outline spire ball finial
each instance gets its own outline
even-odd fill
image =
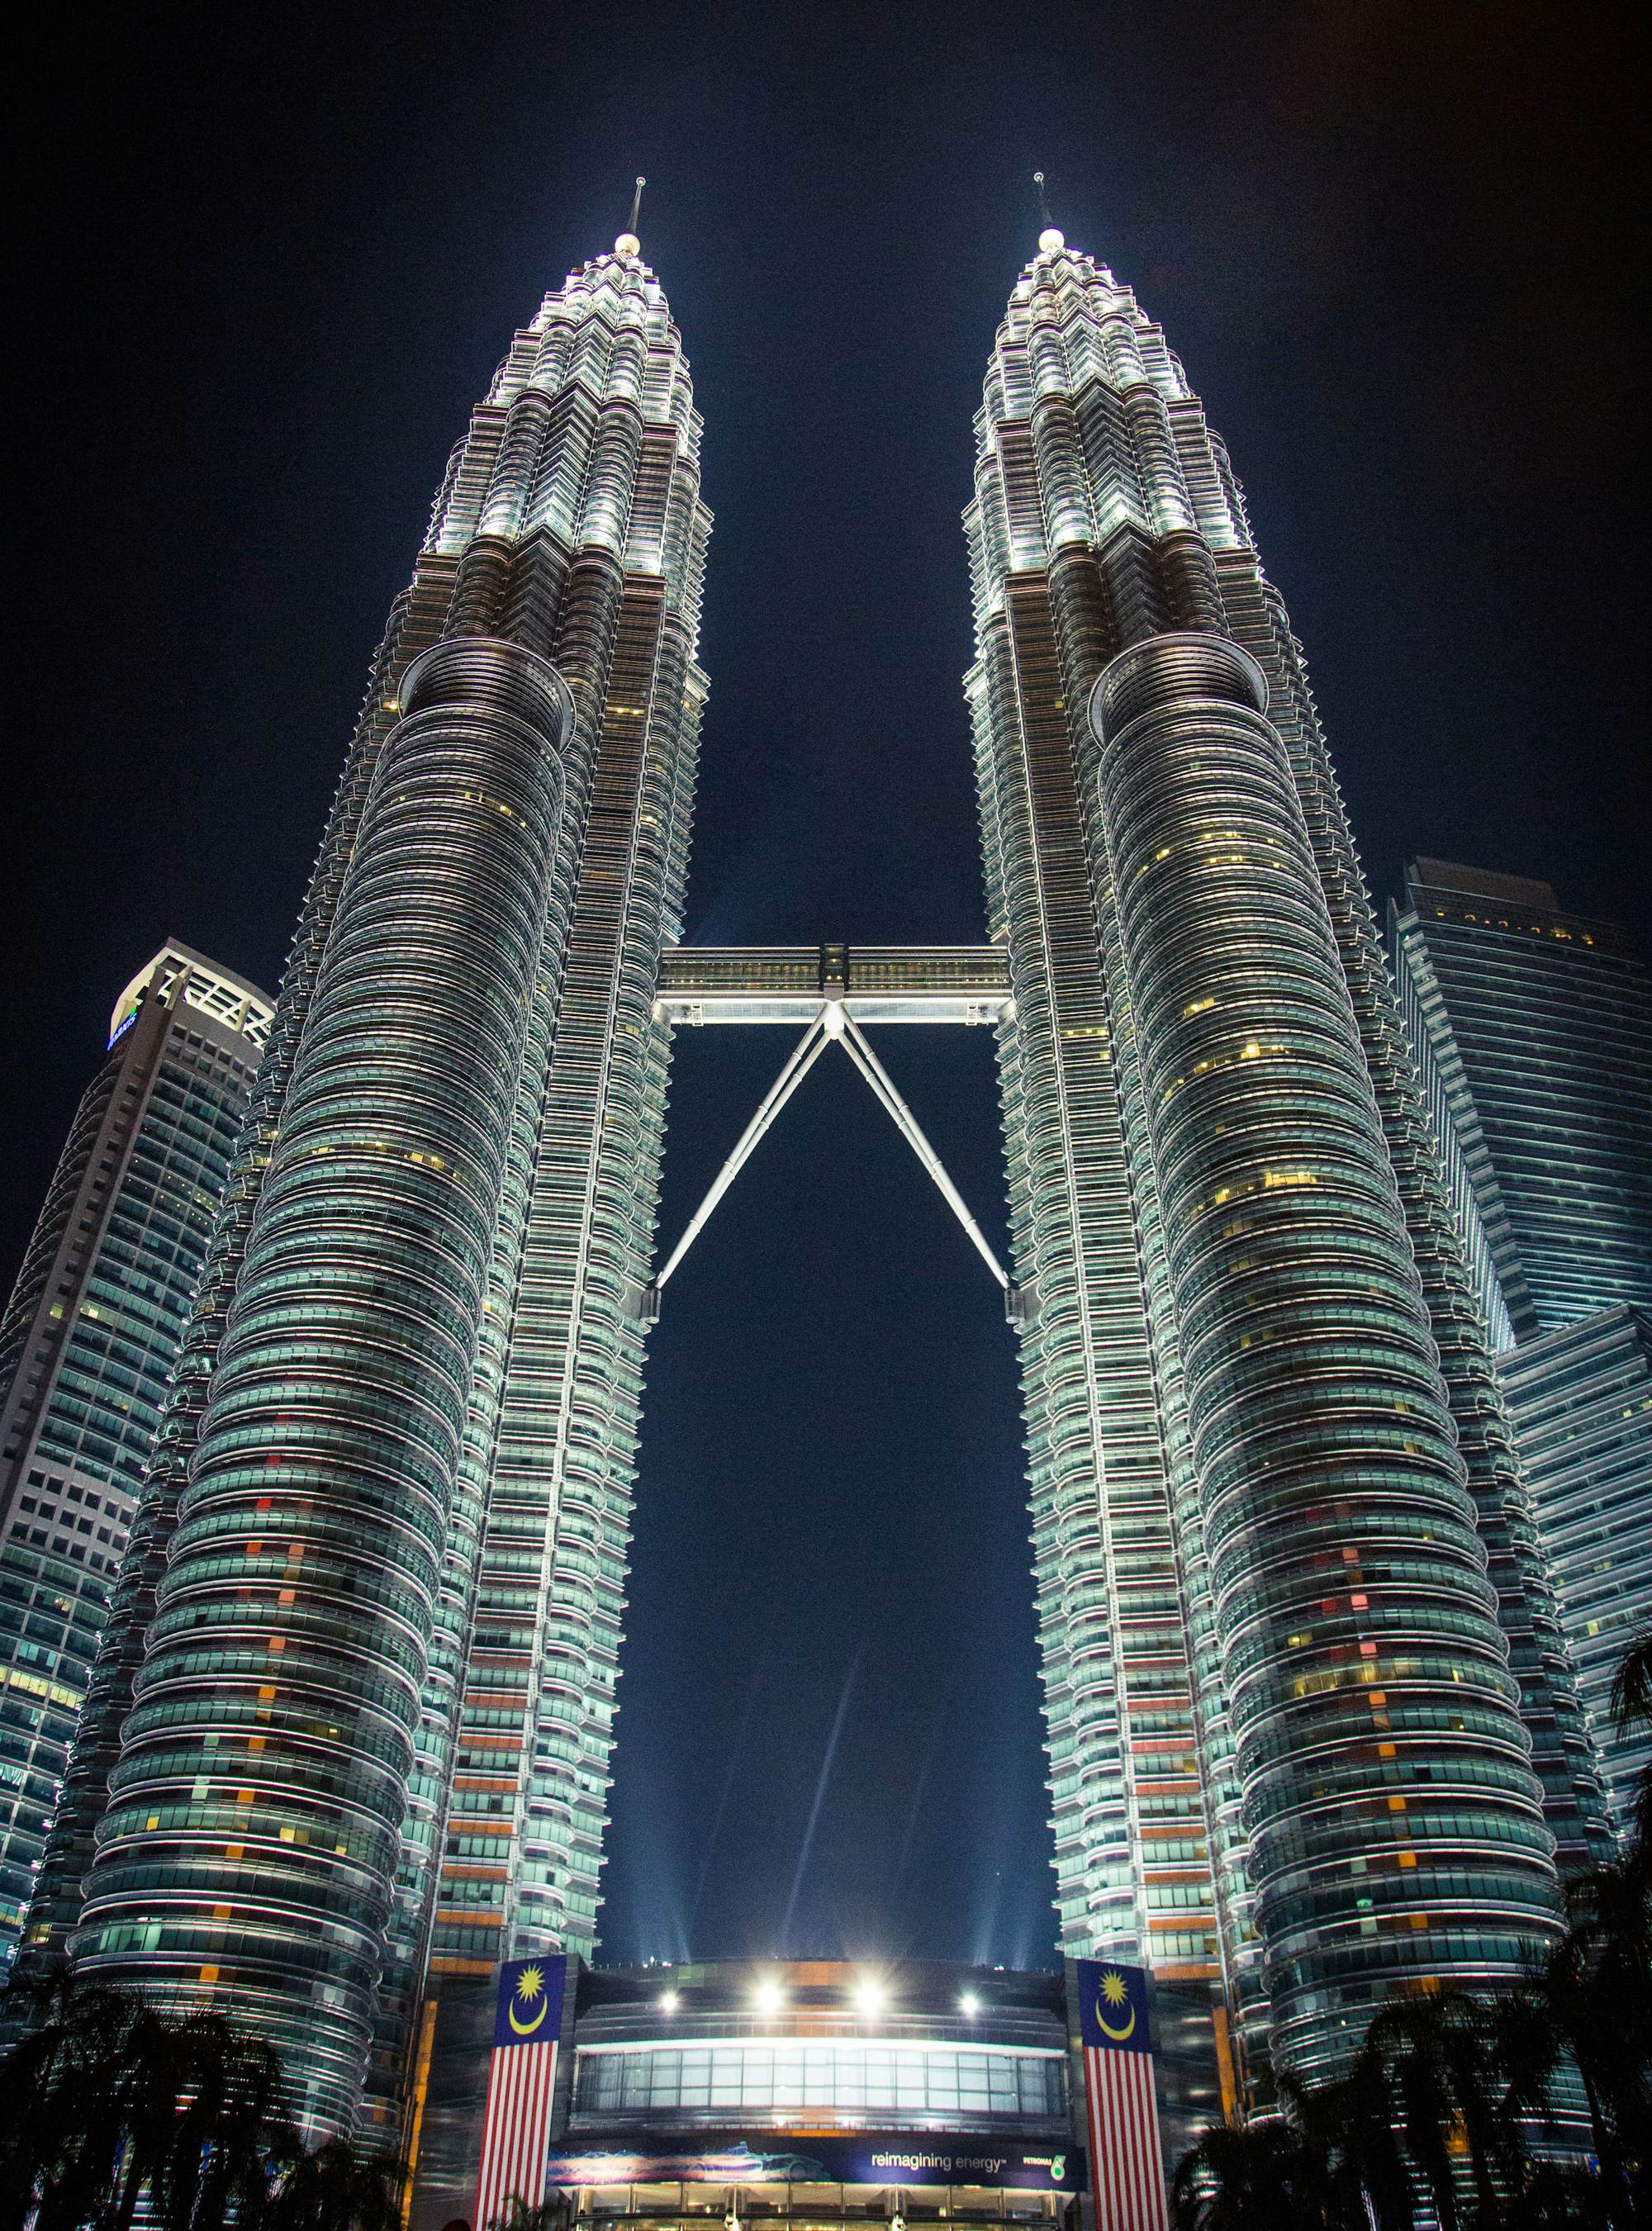
[[[1056,253],[1066,248],[1065,235],[1058,229],[1050,225],[1040,234],[1038,245],[1040,253]]]

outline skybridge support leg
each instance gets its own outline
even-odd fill
[[[1036,1287],[1019,1288],[1013,1284],[912,1113],[858,1026],[838,1000],[827,1000],[808,1026],[651,1284],[630,1288],[625,1303],[635,1319],[647,1325],[658,1322],[661,1291],[761,1140],[829,1043],[838,1040],[943,1196],[1005,1296],[1007,1321],[1022,1328],[1036,1319],[1038,1303]]]
[[[936,1185],[1001,1289],[1008,1295],[1012,1290],[1011,1282],[916,1119],[852,1018],[842,1014],[841,1034],[845,1049]]]
[[[822,1052],[827,1042],[824,1012],[810,1025],[722,1168],[651,1286],[643,1290],[636,1313],[648,1323],[658,1318],[659,1295],[715,1208],[779,1113]]]

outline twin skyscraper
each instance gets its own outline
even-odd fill
[[[454,455],[375,663],[228,1176],[24,1935],[26,1957],[68,1946],[85,1972],[231,2012],[275,2041],[312,2129],[405,2117],[434,2001],[519,1958],[594,1948],[672,1025],[661,960],[679,941],[705,677],[695,656],[709,531],[690,371],[663,292],[630,233],[552,293],[517,337]],[[1513,1976],[1557,1924],[1557,1872],[1610,1848],[1604,1804],[1463,1243],[1295,637],[1258,558],[1229,459],[1160,330],[1106,268],[1047,229],[1015,288],[988,361],[967,530],[977,654],[966,682],[978,773],[1003,1106],[1061,1950],[1143,1965],[1208,2012],[1209,2053],[1230,2098],[1343,2060],[1374,2006],[1394,1993]]]

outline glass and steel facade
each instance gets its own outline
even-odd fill
[[[722,2115],[733,2111],[797,2111],[881,2116],[988,2117],[994,2115],[1059,2118],[1066,2108],[1065,2052],[848,2041],[705,2040],[697,2042],[588,2047],[580,2053],[573,2108],[582,2119],[658,2113]]]
[[[1418,1064],[1441,1079],[1435,1127],[1463,1170],[1471,1199],[1466,1214],[1484,1237],[1493,1291],[1486,1306],[1494,1329],[1507,1317],[1505,1347],[1616,1306],[1652,1309],[1652,973],[1620,930],[1562,909],[1549,884],[1424,858],[1409,867],[1404,908],[1390,908],[1390,947]]]
[[[112,1014],[107,1057],[82,1097],[0,1327],[0,1971],[12,1960],[93,1660],[272,1009],[262,993],[199,955],[170,943],[126,986]]]
[[[1616,1729],[1609,1706],[1612,1674],[1652,1602],[1652,1396],[1648,1395],[1648,1330],[1652,1308],[1652,975],[1621,931],[1563,909],[1549,884],[1425,858],[1409,869],[1404,906],[1390,909],[1390,950],[1405,1022],[1494,1348],[1590,1726],[1620,1827],[1627,1826],[1648,1744]]]
[[[1603,1807],[1494,1374],[1298,643],[1259,560],[1229,461],[1163,334],[1107,269],[1048,231],[1015,290],[988,369],[968,534],[979,654],[965,683],[975,728],[992,934],[1007,947],[1015,1007],[1000,1038],[1017,1279],[1040,1304],[1021,1340],[1062,1947],[1115,1955],[1209,1991],[1212,2051],[1229,2086],[1254,2084],[1268,2056],[1303,2073],[1339,2064],[1373,2003],[1396,1991],[1512,1975],[1553,1924],[1556,1856],[1603,1849]]]
[[[1646,1631],[1652,1599],[1652,1313],[1620,1306],[1525,1342],[1503,1361],[1504,1381],[1582,1695],[1619,1830],[1629,1832],[1641,1778],[1652,1762],[1652,1734],[1639,1725],[1620,1730],[1611,1712],[1611,1685],[1623,1654]]]
[[[644,1334],[632,1304],[651,1258],[669,1031],[650,1012],[659,951],[677,939],[703,678],[694,655],[709,515],[698,499],[698,423],[678,334],[632,236],[555,289],[519,334],[451,460],[410,586],[393,607],[301,915],[243,1145],[236,1157],[36,1898],[31,1935],[69,1945],[87,1971],[251,2016],[284,2053],[301,2118],[314,2131],[401,2112],[425,1997],[514,1952],[590,1949],[595,1932]]]

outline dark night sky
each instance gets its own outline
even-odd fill
[[[1629,794],[1639,708],[1635,324],[1630,16],[1598,7],[1124,4],[940,9],[499,6],[146,10],[68,34],[36,89],[45,129],[26,198],[15,539],[23,562],[9,691],[29,797],[11,833],[3,1260],[16,1262],[118,986],[169,932],[274,985],[385,608],[405,579],[444,460],[513,330],[569,266],[610,242],[645,171],[644,242],[683,331],[706,422],[704,491],[716,514],[702,651],[712,680],[689,914],[696,941],[972,939],[981,922],[961,676],[970,650],[961,510],[987,348],[1037,228],[1029,173],[1043,166],[1068,238],[1110,261],[1163,322],[1234,453],[1267,560],[1305,641],[1370,875],[1385,892],[1412,850],[1552,877],[1574,905],[1645,926],[1644,833]],[[1042,1961],[1052,1937],[1014,1378],[994,1289],[867,1094],[834,1055],[783,1119],[671,1289],[651,1364],[605,1923],[608,1956],[838,1949]],[[884,1032],[881,1050],[984,1221],[1002,1219],[989,1043],[982,1032]],[[774,1032],[683,1034],[675,1077],[664,1225],[673,1237],[785,1050]],[[807,1827],[840,1706],[840,1731],[806,1866]]]

